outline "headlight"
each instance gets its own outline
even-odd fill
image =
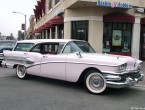
[[[139,69],[140,71],[141,67],[141,65],[140,63],[137,67],[137,69]]]
[[[123,72],[126,71],[127,65],[126,63],[121,65],[118,67],[119,72]]]

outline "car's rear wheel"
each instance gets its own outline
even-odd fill
[[[26,71],[26,67],[22,65],[18,65],[16,69],[16,73],[18,77],[18,78],[22,79],[26,79],[28,75]]]
[[[84,79],[84,83],[87,90],[92,93],[95,94],[100,94],[104,92],[106,88],[106,80],[103,75],[99,72],[95,71],[89,71],[86,75]]]

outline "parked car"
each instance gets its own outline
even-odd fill
[[[16,41],[14,40],[1,40],[0,43],[0,65],[1,63],[4,59],[3,52],[5,50],[10,50],[11,51],[14,47],[16,43]]]
[[[51,78],[68,81],[71,82],[75,82],[79,81],[83,82],[85,86],[88,91],[95,94],[99,94],[105,91],[106,87],[119,88],[127,87],[132,86],[139,82],[143,80],[144,76],[141,71],[140,68],[142,61],[126,56],[113,55],[100,53],[96,53],[92,47],[91,48],[90,44],[85,41],[78,40],[56,39],[40,39],[38,40],[30,40],[18,41],[17,44],[13,50],[14,51],[5,51],[4,54],[5,59],[2,64],[6,67],[11,68],[16,68],[16,73],[18,77],[18,78],[23,79],[27,78],[30,74],[33,75]]]

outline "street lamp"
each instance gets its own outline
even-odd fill
[[[24,35],[24,39],[26,39],[26,34],[27,36],[26,31],[26,15],[20,12],[13,11],[13,13],[18,13],[22,14],[25,18],[25,30]]]

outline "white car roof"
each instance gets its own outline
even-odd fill
[[[24,40],[16,42],[18,43],[34,43],[35,44],[39,43],[43,42],[41,43],[48,42],[59,42],[57,43],[61,42],[68,43],[66,42],[75,41],[79,41],[81,40],[68,39],[31,39],[29,40]]]

